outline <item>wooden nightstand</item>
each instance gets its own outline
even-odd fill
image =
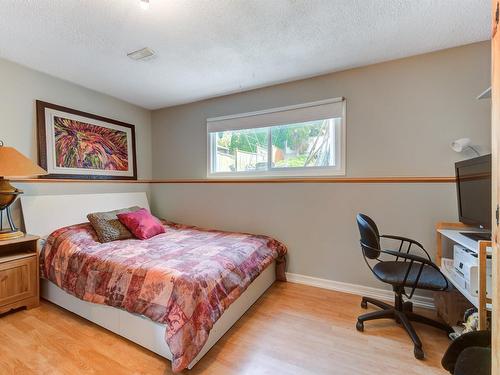
[[[39,237],[28,235],[12,240],[0,241],[0,314],[22,307],[29,309],[39,305],[39,273],[37,243]]]

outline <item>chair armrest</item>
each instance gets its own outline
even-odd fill
[[[422,248],[424,247],[417,241],[409,238],[395,235],[380,235],[381,239],[382,238],[392,239],[397,240],[412,243]]]
[[[425,249],[422,244],[417,241],[410,238],[394,235],[381,235],[378,237],[389,239],[401,241],[400,251],[403,244],[405,242],[416,245],[418,247],[423,251],[428,259],[428,260],[432,260],[429,254]],[[408,251],[409,253],[409,249],[408,247]]]
[[[400,253],[402,252],[391,250],[379,250],[383,253],[391,255],[397,257],[410,260],[413,261],[422,263],[426,265],[428,265],[438,270],[440,269],[433,263],[433,262],[426,258],[412,254]]]
[[[481,330],[483,331],[476,331],[467,333],[460,336],[452,342],[446,351],[442,359],[441,363],[443,367],[451,373],[453,373],[455,366],[457,360],[462,351],[469,347],[475,346],[480,347],[491,347],[491,331]]]

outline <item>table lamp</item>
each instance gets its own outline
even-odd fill
[[[0,140],[0,241],[5,240],[9,240],[24,236],[24,234],[15,226],[11,212],[10,207],[22,191],[12,186],[7,178],[29,177],[48,174],[45,170],[41,168],[15,149],[11,147],[5,147],[3,142]],[[5,213],[10,228],[3,229],[3,219]]]

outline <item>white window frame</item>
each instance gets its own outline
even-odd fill
[[[211,118],[207,118],[207,178],[235,179],[244,178],[298,177],[317,177],[340,176],[345,175],[346,155],[346,99],[343,97],[337,97],[318,101],[288,106],[238,114]],[[340,126],[335,126],[335,155],[336,165],[324,167],[299,167],[269,168],[272,161],[268,160],[268,170],[264,171],[215,172],[211,171],[215,162],[216,142],[211,142],[211,138],[215,136],[215,132],[210,132],[210,123],[228,120],[238,119],[286,111],[303,108],[319,106],[327,104],[339,103],[341,101],[342,109],[342,115],[340,119]],[[279,124],[267,125],[262,123],[262,127],[269,127],[276,126]],[[271,136],[267,141],[271,144]],[[335,119],[339,116],[331,116]],[[288,125],[286,122],[280,125]]]

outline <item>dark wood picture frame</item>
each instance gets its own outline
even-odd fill
[[[38,100],[36,100],[37,128],[38,152],[38,163],[42,168],[47,169],[47,143],[46,124],[45,111],[47,108],[108,123],[130,129],[131,133],[132,159],[132,166],[133,176],[128,176],[81,174],[57,174],[53,173],[43,176],[43,178],[63,179],[102,180],[137,180],[137,165],[136,150],[135,127],[134,125],[93,114],[73,109],[50,103]]]

